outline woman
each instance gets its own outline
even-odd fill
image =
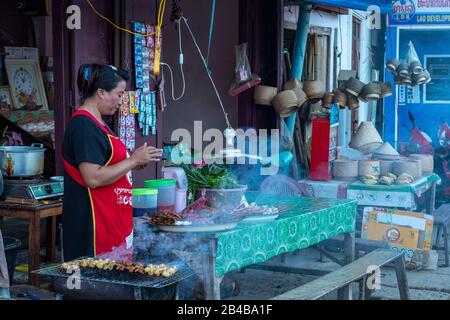
[[[131,198],[131,183],[130,174],[131,170],[145,167],[150,162],[160,160],[162,150],[144,144],[129,157],[125,146],[103,121],[102,116],[113,115],[117,110],[121,94],[124,92],[129,75],[127,71],[108,65],[91,64],[80,66],[77,81],[83,104],[73,115],[69,122],[65,132],[63,146],[63,156],[65,172],[64,186],[63,237],[64,259],[68,261],[83,256],[93,256],[119,249],[130,251],[133,238],[133,228]]]

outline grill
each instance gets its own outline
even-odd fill
[[[96,269],[84,268],[80,268],[80,278],[81,282],[86,281],[98,282],[110,284],[124,285],[133,287],[158,288],[163,288],[177,283],[195,274],[193,270],[182,261],[180,260],[164,264],[170,267],[176,267],[177,271],[172,277],[162,277],[151,276],[146,274],[132,273],[125,271],[112,270],[108,271]],[[40,275],[61,278],[68,278],[74,274],[72,273],[67,273],[60,265],[49,267],[34,271],[32,272]],[[138,261],[145,264],[152,263],[150,262]],[[76,259],[78,260],[87,258],[88,257]]]

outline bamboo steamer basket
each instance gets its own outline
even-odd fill
[[[361,122],[361,123],[356,132],[352,138],[349,146],[354,149],[356,149],[365,154],[367,154],[372,152],[383,144],[383,140],[376,129],[371,122]]]
[[[427,81],[427,77],[425,72],[421,71],[423,72],[421,72],[417,74],[413,74],[412,79],[413,77],[413,81],[417,84],[423,84]]]
[[[347,94],[344,92],[338,89],[337,88],[334,92],[333,97],[333,103],[337,104],[338,106],[342,108],[346,106],[347,104]]]
[[[434,169],[434,159],[433,155],[425,154],[412,154],[408,157],[412,159],[421,161],[422,170],[422,174],[425,175],[430,175],[433,173]]]
[[[303,89],[304,91],[307,95],[308,99],[321,99],[324,95],[326,91],[325,86],[325,85],[322,81],[318,80],[313,80],[315,81],[305,81],[303,84]]]
[[[409,75],[409,64],[405,63],[401,63],[397,68],[397,71],[398,75],[403,77]]]
[[[398,152],[392,147],[390,143],[386,142],[385,142],[378,148],[373,152],[373,157],[374,159],[383,160],[399,160],[400,156]]]
[[[307,100],[308,98],[306,94],[303,89],[303,84],[297,79],[291,79],[284,84],[283,89],[284,90],[293,90],[297,98],[297,103],[299,107],[303,105]]]
[[[365,99],[369,101],[375,101],[381,98],[382,94],[382,89],[381,85],[377,82],[372,82],[366,85],[365,85],[361,93],[361,96]]]
[[[362,91],[364,87],[364,83],[358,79],[351,77],[351,78],[347,80],[345,84],[345,91],[357,97],[358,96],[359,96]]]
[[[400,62],[399,60],[395,58],[391,58],[387,63],[386,67],[391,73],[395,73],[396,71],[396,70],[400,64]]]
[[[383,82],[385,83],[380,83],[382,89],[381,98],[388,97],[386,96],[391,96],[393,91],[392,86],[390,82]]]
[[[392,166],[394,162],[395,161],[389,160],[380,160],[380,174],[382,175],[386,175],[388,173],[392,173]]]
[[[351,94],[347,94],[347,105],[350,110],[355,109],[359,107],[359,101],[357,97]]]
[[[327,92],[324,96],[322,100],[323,102],[323,104],[322,104],[324,108],[329,108],[332,103],[333,105],[333,101],[334,97],[333,93]]]
[[[380,174],[380,161],[378,160],[359,160],[358,163],[358,173],[360,177],[367,176],[365,175],[370,175],[379,176]]]
[[[422,71],[423,73],[423,68],[420,62],[418,61],[413,61],[412,63],[411,61],[409,68],[411,73],[416,75],[421,73]]]
[[[272,101],[275,96],[277,95],[278,91],[276,87],[265,86],[261,85],[257,85],[255,88],[254,93],[254,103],[260,105],[264,105],[268,106],[272,105]]]
[[[406,173],[410,175],[415,179],[421,178],[422,174],[422,169],[421,162],[420,160],[402,159],[403,160],[396,161],[393,163],[392,168],[393,173],[398,176],[402,174],[402,173]]]
[[[294,113],[298,111],[299,107],[298,108],[297,96],[296,96],[294,91],[290,90],[284,90],[286,91],[282,91],[276,95],[272,102],[273,105],[275,110],[281,118],[282,117],[287,117]]]
[[[358,177],[359,172],[358,165],[358,161],[356,160],[335,160],[333,163],[333,175],[334,179],[338,180],[349,181],[353,181],[357,179]]]

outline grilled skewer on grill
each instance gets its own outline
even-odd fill
[[[65,270],[72,269],[79,267],[80,268],[94,268],[102,270],[108,270],[127,271],[131,273],[139,273],[143,274],[145,273],[151,276],[158,276],[169,277],[173,275],[177,272],[177,267],[170,267],[164,264],[154,265],[156,264],[151,264],[145,265],[141,263],[136,263],[120,261],[116,261],[108,259],[100,259],[88,258],[86,259],[76,260],[68,263],[64,263],[60,266]]]

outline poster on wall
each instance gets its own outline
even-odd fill
[[[392,12],[388,17],[388,23],[390,26],[401,25],[442,25],[450,23],[450,1],[440,0],[395,0],[392,5]]]

